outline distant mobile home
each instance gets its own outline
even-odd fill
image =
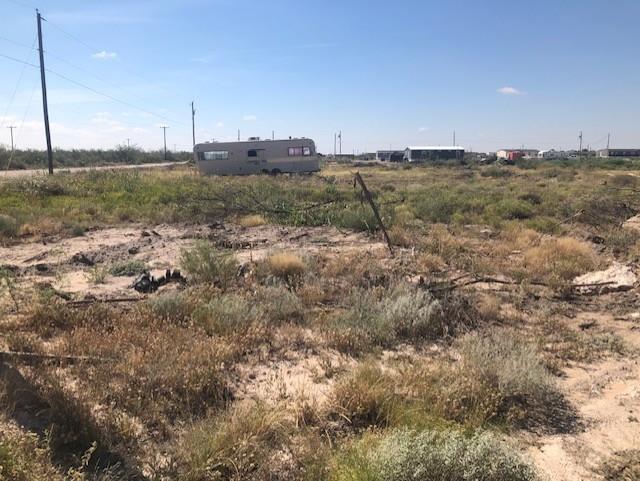
[[[633,149],[603,149],[598,151],[598,156],[602,158],[619,157],[640,157],[640,148],[635,148]]]
[[[411,162],[425,162],[443,160],[464,160],[465,149],[463,147],[455,146],[448,147],[436,146],[410,146],[405,149],[404,156],[404,161]]]
[[[320,170],[319,161],[314,140],[303,138],[280,140],[260,140],[255,137],[247,141],[229,142],[214,142],[197,144],[194,148],[194,157],[200,172],[205,175],[249,175],[254,174],[305,173],[316,172]]]

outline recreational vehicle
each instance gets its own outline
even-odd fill
[[[320,170],[314,140],[304,138],[283,140],[261,140],[254,138],[247,141],[229,142],[216,142],[197,144],[194,148],[194,156],[200,172],[205,175],[245,175],[265,173],[271,174],[288,173],[303,173],[316,172]]]

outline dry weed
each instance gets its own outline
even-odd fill
[[[261,226],[267,224],[266,220],[263,216],[255,214],[256,215],[249,215],[239,218],[237,222],[241,227],[249,228]]]

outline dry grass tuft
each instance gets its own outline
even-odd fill
[[[283,280],[289,282],[300,278],[305,271],[306,267],[304,260],[297,254],[285,252],[281,252],[270,256],[264,261],[270,274],[275,277]]]
[[[400,402],[400,398],[394,392],[395,383],[393,377],[383,372],[379,365],[370,362],[366,362],[359,365],[353,372],[339,380],[334,387],[329,404],[329,414],[333,417],[347,421],[351,427],[358,429],[373,426],[384,427],[390,425]]]
[[[596,269],[601,265],[601,260],[589,244],[570,237],[563,237],[556,239],[550,239],[543,242],[538,246],[527,249],[524,254],[524,266],[530,274],[554,284],[569,282],[577,276]]]
[[[249,228],[261,226],[267,224],[266,220],[263,216],[255,214],[257,215],[249,215],[239,218],[237,222],[241,227]]]
[[[247,403],[233,408],[222,416],[208,418],[193,426],[185,436],[180,446],[178,456],[181,461],[184,481],[203,481],[217,479],[223,480],[270,479],[268,474],[273,468],[269,459],[287,442],[287,437],[290,427],[280,410],[273,409],[262,403]]]
[[[190,275],[193,282],[197,283],[214,285],[224,289],[231,287],[237,276],[238,270],[238,264],[233,254],[217,250],[211,243],[204,241],[197,241],[193,248],[183,251],[181,258],[181,265]]]

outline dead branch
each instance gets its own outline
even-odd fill
[[[146,297],[137,297],[135,298],[123,298],[101,299],[89,299],[73,301],[69,301],[64,304],[72,306],[79,306],[95,304],[108,303],[117,303],[138,302],[142,300],[146,299]]]
[[[43,354],[23,352],[0,351],[0,362],[8,362],[28,364],[50,363],[59,364],[93,363],[100,363],[115,362],[115,359],[90,356],[54,355],[50,354]]]
[[[506,280],[489,277],[474,277],[463,282],[457,282],[469,276],[462,276],[460,277],[444,283],[439,284],[424,284],[425,288],[432,292],[449,292],[461,288],[476,284],[484,283],[491,284],[512,285],[514,286],[526,284],[542,287],[551,287],[548,283],[533,280],[531,281],[521,282],[510,280]],[[609,282],[582,284],[574,284],[570,287],[575,290],[581,288],[604,287],[615,283],[610,281]]]

